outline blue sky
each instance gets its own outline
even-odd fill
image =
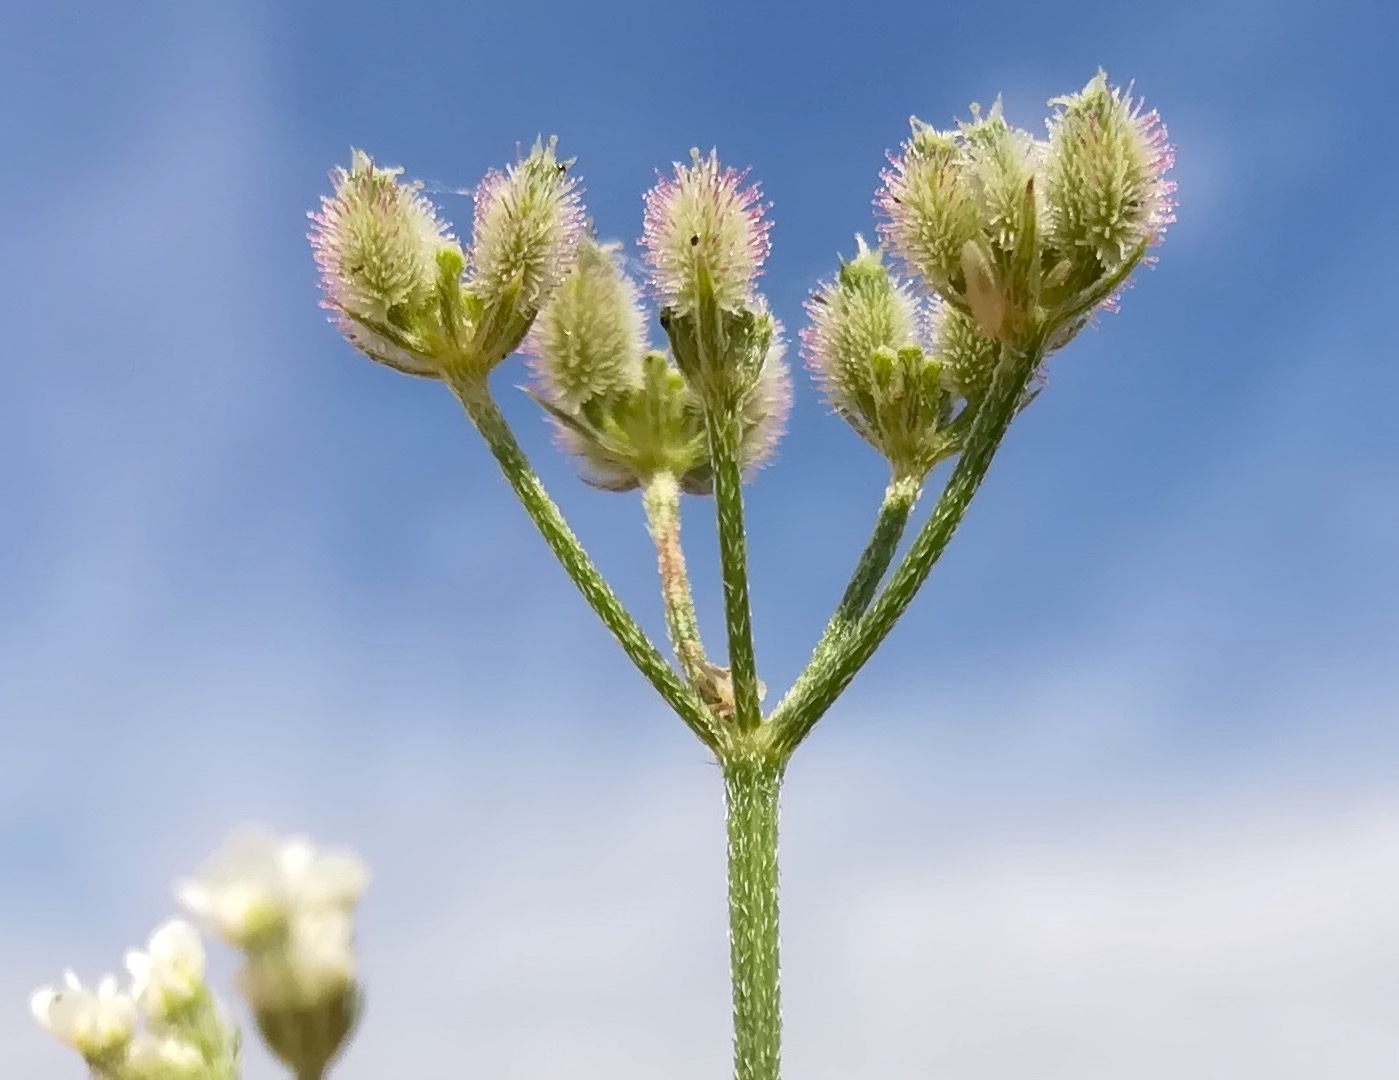
[[[1001,92],[1013,121],[1038,129],[1049,97],[1077,88],[1101,65],[1160,110],[1178,147],[1179,221],[1122,306],[1055,359],[1048,390],[1016,425],[970,517],[912,612],[793,763],[783,812],[787,1055],[791,1077],[1154,1078],[1162,1076],[1388,1079],[1399,1066],[1399,568],[1395,241],[1394,12],[1378,4],[1214,3],[840,7],[772,5],[43,4],[10,0],[0,47],[0,123],[13,163],[0,177],[0,293],[7,331],[0,387],[0,992],[0,1060],[7,1075],[79,1075],[30,1023],[23,998],[69,963],[95,976],[169,911],[168,884],[245,818],[357,845],[377,871],[362,925],[371,1013],[341,1076],[720,1076],[728,1058],[719,790],[702,750],[634,674],[546,554],[447,392],[358,358],[323,321],[304,219],[352,144],[433,184],[447,217],[469,221],[467,187],[542,131],[575,156],[600,233],[632,241],[654,172],[699,145],[753,171],[775,208],[766,293],[790,328],[800,327],[802,297],[872,225],[870,196],[910,113],[941,125]],[[790,435],[748,493],[759,663],[775,689],[794,678],[852,567],[883,485],[882,465],[800,380]],[[661,634],[653,565],[636,500],[583,489],[522,394],[518,360],[496,377],[507,411],[577,530],[648,629]],[[707,503],[686,518],[703,619],[720,635]],[[248,1077],[276,1075],[254,1052]]]

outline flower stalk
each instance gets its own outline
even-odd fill
[[[1039,343],[1023,354],[1007,346],[987,397],[979,406],[962,453],[927,522],[878,598],[839,645],[814,659],[801,680],[771,715],[775,746],[788,753],[795,749],[877,649],[914,598],[964,518],[1043,358],[1043,343]]]
[[[721,734],[715,719],[695,692],[683,683],[601,575],[547,493],[491,394],[485,377],[452,378],[449,384],[487,445],[507,481],[561,566],[635,665],[700,740],[712,748],[719,746]]]
[[[703,690],[711,676],[701,637],[681,539],[680,488],[677,478],[669,472],[657,472],[643,487],[643,503],[650,531],[656,551],[667,630],[680,667],[692,686],[704,696]]]

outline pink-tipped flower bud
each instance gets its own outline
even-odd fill
[[[1039,268],[1035,263],[1038,216],[1032,177],[1040,152],[1032,136],[1006,123],[998,100],[984,117],[974,106],[972,121],[960,123],[956,132],[940,132],[914,120],[912,136],[883,175],[884,185],[876,201],[885,218],[879,229],[886,243],[946,301],[973,314],[989,338],[999,339],[1025,332],[1033,321],[1032,301]]]
[[[565,408],[576,409],[588,400],[638,387],[642,380],[642,358],[647,346],[642,313],[636,287],[619,266],[617,245],[601,245],[589,237],[579,243],[575,265],[537,317],[523,346],[534,359],[534,368],[550,400]]]
[[[1049,123],[1049,153],[1046,167],[1047,239],[1078,272],[1070,276],[1110,274],[1146,246],[1159,242],[1173,217],[1175,184],[1164,178],[1175,157],[1157,112],[1147,111],[1125,91],[1108,85],[1106,74],[1100,71],[1081,92],[1051,100],[1058,110]]]
[[[536,142],[529,155],[501,172],[492,170],[482,180],[475,194],[475,211],[470,259],[470,291],[489,309],[504,306],[531,319],[571,270],[584,225],[584,214],[577,182],[567,174],[570,163],[558,160],[556,152],[557,139]]]
[[[833,281],[818,288],[806,305],[811,323],[802,335],[804,356],[831,406],[865,439],[888,458],[896,475],[919,479],[957,448],[949,428],[953,412],[953,395],[941,361],[934,356],[925,337],[926,317],[910,288],[893,277],[883,263],[880,250],[870,250],[859,237],[857,255],[843,264]]]
[[[930,321],[930,335],[933,352],[943,367],[946,379],[955,394],[965,400],[969,407],[975,408],[989,391],[1002,357],[1001,345],[982,333],[975,318],[948,305],[939,305],[936,318]]]
[[[709,303],[723,311],[735,311],[754,303],[754,284],[769,250],[768,229],[758,185],[742,186],[747,173],[721,167],[714,151],[705,159],[694,149],[690,166],[675,163],[673,177],[663,177],[645,196],[645,225],[641,242],[651,269],[654,289],[662,305],[684,316]]]
[[[890,250],[923,277],[929,288],[947,297],[963,289],[961,261],[963,248],[982,236],[982,212],[972,180],[972,170],[960,132],[941,132],[913,117],[912,134],[897,155],[890,154],[890,168],[882,173],[883,185],[876,197],[876,206],[884,218],[879,227],[881,237]]]
[[[319,272],[325,307],[333,311],[340,330],[352,344],[374,360],[411,374],[432,376],[438,373],[434,344],[435,310],[441,263],[460,263],[462,253],[430,203],[420,193],[422,185],[400,183],[401,168],[378,168],[365,152],[354,150],[350,169],[336,168],[331,174],[334,194],[322,198],[320,212],[311,214],[312,227],[309,235]]]

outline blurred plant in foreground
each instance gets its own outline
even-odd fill
[[[768,713],[753,651],[742,483],[771,457],[791,404],[784,331],[756,286],[770,249],[767,207],[746,175],[696,151],[646,194],[642,247],[650,278],[645,291],[628,277],[616,246],[599,242],[586,224],[578,186],[551,139],[477,187],[472,241],[463,247],[416,186],[357,150],[312,219],[311,238],[327,308],[350,343],[380,364],[445,382],[461,402],[546,544],[635,665],[714,756],[725,780],[736,1080],[775,1080],[779,1073],[777,806],[788,759],[888,635],[956,531],[1013,419],[1043,388],[1045,362],[1114,301],[1172,219],[1171,149],[1157,117],[1100,74],[1078,93],[1055,99],[1044,140],[1008,124],[999,103],[944,131],[918,121],[883,175],[877,232],[907,279],[858,236],[855,254],[810,296],[801,352],[832,409],[887,460],[891,477],[869,541],[804,673]],[[360,999],[351,946],[351,916],[367,878],[357,857],[247,831],[180,892],[187,906],[246,957],[237,981],[268,1047],[301,1080],[321,1077],[355,1028]],[[33,1001],[36,1017],[106,1080],[237,1076],[237,1037],[203,983],[203,951],[188,925],[170,923],[127,961],[135,983],[41,991]],[[532,357],[534,397],[588,484],[612,492],[639,491],[657,553],[662,601],[676,667],[651,642],[597,570],[540,482],[492,396],[488,375],[519,347]],[[715,500],[728,662],[714,660],[701,638],[680,535],[682,495]],[[895,567],[895,556],[930,473],[943,461],[956,461],[932,511]],[[654,348],[647,335],[642,293],[654,303],[667,348]]]
[[[351,851],[318,850],[302,837],[285,838],[251,827],[237,832],[196,878],[180,884],[177,893],[186,907],[246,958],[235,984],[250,1008],[267,1046],[298,1080],[320,1080],[349,1037],[356,1021],[360,993],[355,972],[352,917],[369,878],[363,863]],[[109,975],[90,991],[69,971],[61,988],[36,991],[30,1004],[37,1020],[56,1037],[78,1051],[97,1080],[238,1080],[241,1036],[205,981],[205,952],[199,933],[188,923],[174,918],[155,930],[144,950],[129,950],[124,960],[131,981],[124,989]]]

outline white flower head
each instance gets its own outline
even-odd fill
[[[202,941],[193,926],[183,920],[171,919],[164,923],[152,934],[145,951],[131,950],[126,954],[125,964],[132,978],[132,995],[146,1012],[155,1018],[162,1019],[201,996],[205,989],[204,981],[206,960]]]
[[[95,990],[83,986],[74,973],[65,972],[63,987],[57,989],[44,987],[31,997],[31,1009],[38,1022],[59,1040],[74,1048],[89,1060],[106,1058],[119,1052],[131,1042],[137,1021],[137,1007],[132,997],[119,991],[116,979],[112,976],[102,977]]]
[[[294,911],[306,908],[326,908],[352,912],[368,883],[368,871],[360,857],[347,850],[320,850],[303,837],[283,837],[262,828],[248,827],[236,831],[221,850],[202,869],[197,878],[182,883],[177,890],[181,902],[231,944],[244,950],[284,936]]]

